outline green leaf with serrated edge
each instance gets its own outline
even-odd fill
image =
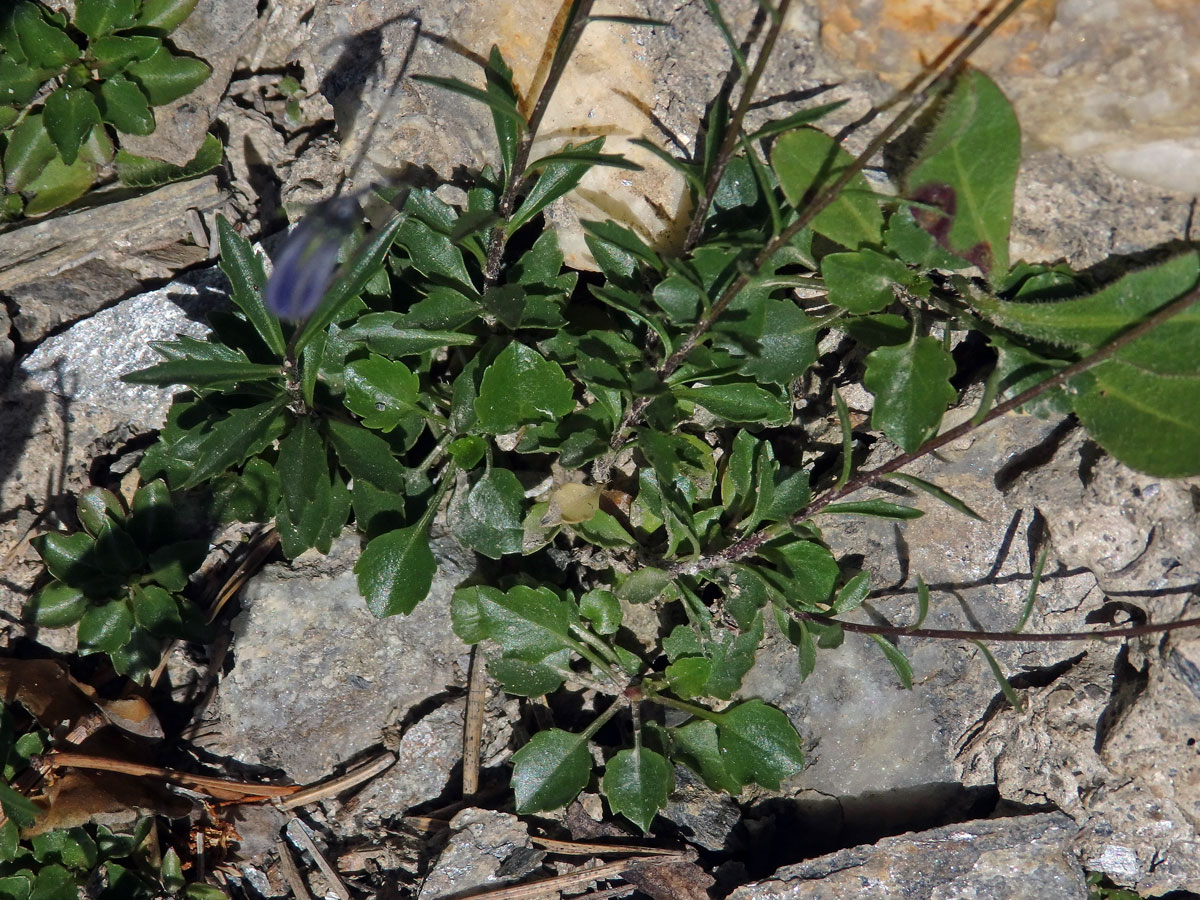
[[[512,756],[513,772],[511,780],[518,814],[526,814],[560,808],[571,802],[586,785],[591,773],[592,763],[586,736],[554,728],[535,733],[529,742]]]
[[[821,322],[810,318],[789,299],[768,299],[763,302],[763,328],[752,357],[739,368],[741,372],[759,381],[788,386],[807,371],[817,359],[817,335],[823,326]]]
[[[615,594],[609,590],[596,589],[586,593],[579,599],[579,611],[581,616],[591,622],[594,629],[599,635],[608,635],[615,634],[622,624],[622,611],[620,603]]]
[[[707,695],[728,700],[741,686],[743,679],[753,665],[756,653],[764,635],[764,624],[762,614],[757,612],[749,629],[741,633],[723,629],[714,632],[714,640],[705,644],[705,653],[713,666],[705,689]]]
[[[792,414],[791,403],[756,385],[745,383],[736,383],[698,387],[672,387],[672,393],[677,397],[696,403],[720,418],[733,423],[758,423],[781,425],[790,421]]]
[[[868,500],[866,501],[850,501],[831,504],[820,510],[820,514],[847,515],[859,515],[889,519],[907,520],[919,518],[925,514],[922,510],[882,500]]]
[[[395,313],[368,313],[360,318],[350,327],[341,332],[341,336],[348,341],[365,344],[369,349],[392,358],[415,356],[449,346],[464,346],[476,343],[477,337],[450,331],[434,331],[423,329],[411,329],[402,327],[403,315]]]
[[[122,71],[131,61],[148,58],[162,46],[161,38],[145,35],[118,36],[110,35],[89,42],[88,55],[96,69],[96,74],[102,79],[106,79]]]
[[[379,535],[368,542],[354,568],[359,589],[371,613],[379,618],[400,614],[409,614],[428,595],[438,565],[429,545],[429,523],[423,519],[416,524]]]
[[[282,505],[287,509],[288,519],[298,530],[297,538],[310,547],[315,540],[325,515],[329,512],[331,488],[326,444],[318,429],[308,417],[299,419],[280,443],[276,467],[280,475]]]
[[[77,634],[81,653],[104,652],[113,652],[123,646],[128,640],[134,623],[133,616],[127,604],[122,599],[102,605],[93,607],[80,619]]]
[[[97,173],[96,165],[81,156],[70,167],[57,158],[52,159],[26,188],[26,192],[34,195],[25,206],[25,215],[29,217],[41,215],[67,205],[85,194],[93,186]]]
[[[867,356],[863,384],[876,397],[872,415],[872,426],[880,430],[906,452],[913,452],[936,433],[946,409],[957,399],[957,393],[949,381],[955,370],[955,362],[940,340],[928,337],[918,338],[915,334],[905,345],[878,348]]]
[[[241,473],[230,473],[219,476],[210,482],[211,510],[219,522],[261,522],[272,515],[279,501],[279,490],[278,475],[272,465],[261,459],[253,459],[247,462]]]
[[[211,68],[201,60],[190,57],[174,55],[164,46],[149,58],[131,63],[125,71],[143,90],[152,106],[164,105],[192,92],[211,75]]]
[[[467,546],[492,559],[497,559],[506,554],[519,553],[523,545],[524,490],[515,475],[509,469],[493,468],[484,474],[469,490],[463,500],[456,499],[449,512],[449,523],[456,537]]]
[[[521,324],[528,301],[527,291],[521,286],[514,284],[494,286],[485,291],[479,300],[484,309],[498,320],[501,325],[510,330],[516,330]]]
[[[672,576],[664,570],[652,567],[643,567],[632,572],[622,581],[615,591],[616,596],[623,602],[636,605],[654,602],[669,592],[675,582]]]
[[[547,163],[515,212],[510,218],[505,231],[510,235],[556,200],[573,190],[593,165],[590,161],[579,162],[567,160]],[[604,137],[597,137],[576,147],[568,144],[563,147],[564,151],[574,150],[595,153],[604,145]]]
[[[11,10],[12,21],[21,50],[31,65],[44,68],[55,69],[66,66],[80,58],[81,51],[62,28],[47,21],[40,6],[34,3],[20,2]]]
[[[832,606],[833,614],[838,615],[851,611],[861,605],[870,593],[870,572],[861,572],[849,581],[838,593]]]
[[[881,635],[871,634],[870,637],[874,640],[896,672],[904,689],[912,689],[912,668],[911,664],[903,652],[894,644]]]
[[[209,134],[205,138],[195,156],[182,167],[148,157],[135,155],[122,149],[116,152],[114,164],[120,183],[133,187],[156,187],[205,174],[221,164],[223,156],[223,146],[216,136]]]
[[[572,411],[575,406],[573,387],[558,364],[545,358],[535,350],[515,340],[507,346],[484,372],[478,396],[474,405],[479,428],[487,433],[502,434],[514,431],[521,425],[561,417]]]
[[[930,592],[928,587],[921,576],[918,575],[917,587],[918,607],[918,614],[916,620],[909,628],[920,628],[928,614],[930,602]]]
[[[31,113],[10,132],[4,152],[3,163],[6,190],[13,193],[23,190],[32,183],[56,154],[55,146],[43,122],[42,113]]]
[[[803,770],[804,760],[800,737],[784,713],[758,700],[749,700],[718,714],[716,720],[719,745],[725,767],[732,778],[744,784],[753,782],[772,790],[778,790],[782,780]]]
[[[137,22],[138,27],[156,30],[163,33],[168,33],[175,30],[191,13],[196,5],[197,0],[143,0]]]
[[[814,129],[803,128],[781,136],[777,141],[771,157],[771,163],[788,203],[799,209],[821,189],[833,182],[845,168],[852,164],[853,159],[828,136]],[[882,240],[883,218],[876,197],[860,172],[854,176],[835,200],[814,218],[811,226],[814,231],[852,249],[857,249],[863,244],[877,244]]]
[[[235,410],[226,417],[212,425],[196,449],[198,463],[180,488],[185,489],[197,486],[263,450],[282,434],[286,426],[284,412],[287,398],[280,396],[252,407]]]
[[[45,101],[42,119],[45,128],[55,145],[62,161],[69,166],[77,159],[80,147],[94,126],[100,124],[100,115],[92,94],[84,88],[71,88],[64,85],[56,89]]]
[[[1191,376],[1162,376],[1114,358],[1094,368],[1081,381],[1085,385],[1074,399],[1074,407],[1089,436],[1120,461],[1137,470],[1160,477],[1185,477],[1200,473],[1200,455],[1195,452],[1200,443],[1200,374]]]
[[[712,672],[712,661],[703,657],[684,657],[669,664],[664,672],[672,690],[676,695],[685,700],[700,696],[704,693]]]
[[[906,473],[892,473],[885,476],[889,479],[903,482],[924,492],[944,503],[959,512],[978,521],[985,521],[982,517],[964,502],[937,485]]]
[[[676,747],[671,756],[694,770],[711,789],[734,795],[740,794],[743,783],[730,775],[725,766],[719,744],[716,724],[707,720],[699,719],[669,731]]]
[[[55,628],[65,627],[77,623],[89,607],[88,601],[81,590],[56,581],[52,581],[35,594],[26,604],[23,614],[26,620],[40,627]]]
[[[674,771],[667,758],[645,746],[619,751],[607,764],[601,782],[601,788],[613,812],[624,816],[646,833],[657,812],[665,806],[675,784]]]
[[[821,273],[828,291],[827,302],[857,314],[881,311],[896,299],[895,286],[902,287],[912,283],[914,275],[903,263],[870,249],[864,249],[857,252],[829,254],[821,260]]]
[[[32,68],[28,65],[17,61],[14,54],[0,57],[0,95],[9,105],[1,107],[0,127],[6,130],[19,117],[19,108],[27,107],[37,94],[46,80],[57,75],[59,71],[57,67],[49,69],[39,68]]]
[[[171,385],[186,385],[199,388],[230,388],[239,384],[268,381],[282,378],[281,366],[252,363],[248,361],[238,362],[214,360],[180,359],[163,362],[125,375],[121,379],[130,384]]]
[[[501,115],[523,124],[524,119],[513,100],[504,98],[498,94],[492,94],[464,82],[456,78],[415,74],[410,76],[412,80],[440,87],[482,103],[490,108],[494,114]]]
[[[784,133],[814,122],[837,110],[849,101],[845,100],[840,100],[801,110],[782,119],[772,121],[757,130],[745,139],[750,142],[756,142],[775,135]]]
[[[506,655],[535,663],[562,649],[573,649],[578,645],[570,636],[570,627],[577,619],[577,613],[572,604],[548,589],[517,586],[505,592],[489,587],[472,587],[455,591],[451,606],[453,631],[466,643],[475,644],[489,638],[501,646]]]
[[[545,657],[541,662],[531,662],[511,657],[490,658],[487,663],[488,674],[499,682],[506,692],[519,696],[536,697],[545,695],[559,689],[562,685],[569,670],[570,654],[565,650]]]
[[[406,469],[395,457],[387,441],[359,426],[334,419],[327,419],[323,425],[340,462],[356,481],[363,480],[387,491],[403,493],[406,482]]]
[[[974,263],[995,281],[1007,274],[1009,253],[1008,242],[1015,183],[1020,161],[1020,128],[1011,106],[998,87],[983,73],[969,68],[960,75],[939,109],[938,119],[905,178],[905,196],[926,206],[912,207],[913,217],[947,250]]]
[[[322,491],[318,496],[318,501],[306,509],[300,522],[292,522],[287,506],[281,501],[275,512],[275,524],[280,536],[280,547],[286,557],[293,559],[310,548],[315,548],[319,553],[328,554],[333,540],[341,531],[350,513],[352,502],[352,495],[338,472],[334,470],[328,492]]]
[[[383,265],[399,229],[407,219],[403,215],[396,215],[386,224],[370,233],[367,238],[355,251],[348,262],[339,269],[323,300],[295,338],[295,352],[300,355],[316,334],[324,332],[342,314],[344,307],[357,298],[372,277]],[[396,355],[383,348],[374,348],[389,355]]]
[[[199,568],[207,556],[208,544],[207,540],[197,539],[169,543],[150,552],[147,558],[148,570],[142,581],[154,582],[170,591],[182,591],[187,587],[189,576]]]
[[[182,620],[176,600],[167,590],[155,585],[133,587],[131,595],[134,619],[137,625],[145,629],[155,636],[164,638],[176,636],[182,625]]]
[[[471,285],[471,279],[460,249],[449,236],[431,227],[425,222],[413,216],[408,216],[397,231],[396,242],[407,250],[413,266],[427,276],[441,276],[449,279],[466,289]]]
[[[1132,326],[1196,287],[1200,279],[1200,253],[1192,251],[1152,267],[1128,274],[1106,288],[1085,297],[1047,302],[1008,302],[988,297],[973,298],[972,305],[992,323],[1029,339],[1085,352],[1099,348]],[[1192,305],[1145,335],[1119,350],[1114,358],[1152,373],[1167,375],[1200,375],[1200,305]]]
[[[362,418],[364,427],[390,432],[406,417],[424,412],[417,405],[420,389],[419,378],[403,363],[372,354],[369,358],[357,360],[347,365],[345,372],[345,406]]]
[[[1022,712],[1025,707],[1022,699],[1004,674],[998,662],[988,648],[980,640],[970,641],[981,650],[992,674],[997,681],[1005,698],[1017,712]]]
[[[100,86],[98,104],[103,121],[111,124],[120,132],[142,136],[151,134],[155,129],[155,118],[146,95],[138,85],[123,74],[116,74],[104,81]]]
[[[136,0],[77,0],[74,24],[85,34],[94,41],[117,30],[127,27],[133,23],[137,8]]]
[[[220,253],[220,267],[231,283],[231,300],[244,313],[259,335],[275,355],[282,359],[285,353],[285,345],[279,320],[267,310],[262,298],[262,293],[266,283],[266,275],[262,257],[252,246],[249,241],[238,234],[234,228],[224,216],[218,216],[217,225]]]

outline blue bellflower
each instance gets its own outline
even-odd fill
[[[318,308],[332,281],[339,250],[361,218],[361,210],[356,197],[340,195],[324,201],[307,214],[286,238],[276,256],[273,269],[263,292],[266,308],[280,318],[296,322],[306,320]]]

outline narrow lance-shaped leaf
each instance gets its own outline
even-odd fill
[[[282,360],[284,355],[285,345],[280,324],[264,303],[263,292],[267,279],[262,259],[247,239],[243,238],[222,215],[217,220],[220,255],[220,267],[229,279],[232,288],[231,299],[239,307],[273,353]]]

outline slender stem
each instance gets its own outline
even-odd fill
[[[1009,631],[990,631],[947,629],[908,628],[901,626],[883,626],[849,622],[815,613],[800,611],[788,608],[788,613],[795,618],[824,625],[840,627],[849,632],[894,637],[915,637],[937,639],[1006,642],[1036,641],[1041,642],[1066,642],[1104,638],[1126,638],[1168,632],[1200,625],[1200,617],[1157,624],[1151,623],[1090,631],[1055,633],[1036,632],[1020,633]]]
[[[933,75],[923,87],[915,91],[910,101],[853,162],[835,180],[800,211],[798,218],[767,245],[754,261],[749,271],[739,274],[677,348],[658,368],[657,373],[664,380],[676,371],[733,300],[746,288],[761,269],[804,228],[835,200],[852,179],[862,171],[870,160],[916,115],[929,99],[947,88],[969,56],[1006,20],[1021,6],[1024,0],[1011,0],[984,26],[976,30],[974,25],[957,40],[963,42],[958,52],[951,55],[944,53],[941,58],[949,56],[949,61]],[[624,444],[628,430],[641,418],[651,401],[650,397],[640,397],[633,404],[609,443],[614,450]],[[973,37],[964,41],[966,34],[973,32]]]
[[[754,66],[747,78],[739,99],[738,105],[728,124],[719,152],[706,181],[704,193],[698,199],[684,244],[684,252],[692,250],[699,242],[712,199],[740,139],[743,124],[782,27],[792,0],[781,0],[778,10],[774,14]]]
[[[643,685],[647,699],[666,707],[673,708],[690,714],[698,718],[714,722],[719,722],[721,718],[719,714],[700,706],[659,694]]]
[[[622,708],[622,704],[618,702],[612,702],[609,707],[587,726],[581,734],[582,739],[589,740],[597,732]]]
[[[594,0],[573,0],[562,35],[556,46],[549,70],[519,143],[505,189],[498,204],[497,212],[506,223],[513,213],[522,183],[534,140],[547,111],[555,89],[587,23]],[[499,280],[503,254],[507,239],[506,228],[498,225],[492,229],[488,245],[485,273],[486,288],[495,285]]]
[[[585,628],[578,625],[571,625],[570,628],[573,634],[591,647],[613,665],[619,665],[619,659],[609,646]],[[606,668],[606,674],[616,682],[613,672]]]
[[[967,434],[1050,391],[1061,387],[1071,380],[1109,359],[1119,351],[1200,300],[1200,288],[1196,288],[1164,306],[1150,316],[1121,333],[1090,355],[1060,370],[1050,377],[996,406],[981,418],[968,420],[928,441],[915,451],[901,454],[875,468],[858,474],[841,487],[830,491],[812,501],[792,518],[792,524],[798,525],[838,500],[876,483],[884,477],[960,438]],[[670,570],[673,575],[692,574],[702,570],[721,566],[753,554],[762,546],[779,534],[774,528],[766,528],[706,558],[673,566]]]

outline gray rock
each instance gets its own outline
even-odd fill
[[[1084,900],[1088,893],[1082,869],[1072,856],[1069,844],[1076,830],[1068,817],[1056,813],[1014,818],[965,822],[928,831],[887,838],[871,846],[859,846],[778,870],[771,879],[739,887],[729,900],[842,900],[849,897],[869,897],[873,900],[1039,900]]]
[[[502,866],[518,852],[532,849],[527,827],[515,817],[506,813],[470,808],[460,812],[451,820],[450,827],[453,832],[446,846],[432,867],[418,895],[418,900],[431,900],[463,894],[475,888],[496,887],[510,878],[519,878],[525,871],[501,874]]]
[[[267,566],[243,591],[243,611],[234,622],[234,667],[220,684],[212,713],[218,721],[205,740],[206,749],[251,764],[280,768],[300,784],[316,781],[333,774],[335,767],[383,740],[385,727],[403,718],[414,707],[463,685],[459,659],[467,650],[449,627],[449,600],[454,587],[474,570],[474,556],[448,539],[435,539],[432,546],[440,568],[430,596],[410,615],[376,620],[360,597],[352,568],[360,553],[361,539],[350,531],[336,541],[328,558],[312,552],[289,564]],[[411,796],[432,796],[441,791],[437,784],[410,787]],[[447,723],[445,740],[461,742],[461,733]],[[447,747],[440,746],[438,757],[447,760]],[[430,776],[424,769],[416,779]]]

